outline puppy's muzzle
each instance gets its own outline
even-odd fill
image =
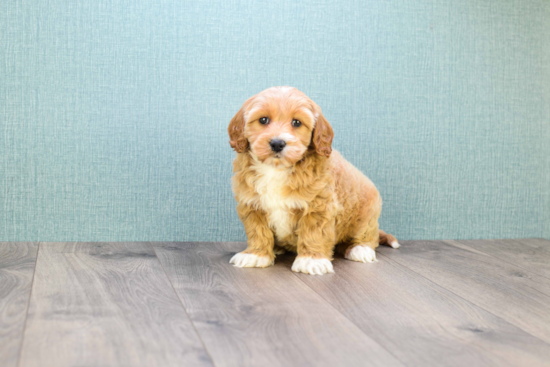
[[[274,153],[278,153],[280,152],[285,148],[286,144],[286,142],[280,139],[274,139],[272,140],[271,140],[269,144],[270,144],[272,151],[276,152]]]

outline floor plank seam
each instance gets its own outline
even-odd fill
[[[29,298],[27,303],[27,307],[25,316],[25,320],[23,330],[21,341],[18,358],[17,365],[19,367],[21,366],[21,361],[23,348],[26,332],[27,327],[28,315],[30,309],[30,305],[32,297],[32,292],[34,287],[34,283],[37,266],[38,260],[41,244],[39,241],[37,244],[37,252],[31,282],[31,286],[29,294]]]
[[[541,274],[533,272],[532,270],[524,268],[516,263],[513,263],[507,260],[497,257],[496,257],[492,254],[480,249],[475,249],[475,250],[480,252],[496,260],[504,262],[510,265],[518,268],[523,270],[524,271],[537,276],[550,280],[550,278]],[[457,246],[447,241],[449,240],[443,240],[440,242],[442,242],[447,245],[453,246],[457,248],[461,248]],[[461,242],[461,245],[470,248],[474,250],[471,246],[468,245]]]
[[[173,284],[165,268],[156,251],[155,246],[153,246],[151,242],[147,242],[154,252],[157,260],[160,264],[166,278],[170,284],[174,292],[184,311],[191,323],[195,332],[199,339],[213,366],[216,366],[216,364],[202,337],[187,310]]]
[[[346,319],[352,324],[364,335],[370,339],[384,350],[405,366],[408,366],[408,364],[404,362],[393,353],[384,346],[374,339],[364,331],[357,326],[350,318],[345,315],[339,310],[330,302],[318,292],[313,288],[308,285],[305,281],[301,279],[299,275],[292,271],[292,274],[296,277],[306,286],[310,289],[316,294],[328,305],[335,311]],[[313,276],[312,274],[307,276]]]
[[[382,257],[402,266],[413,273],[423,278],[427,281],[433,284],[438,287],[440,287],[466,302],[477,307],[484,310],[504,322],[514,326],[535,338],[545,344],[550,345],[548,342],[534,335],[519,325],[502,317],[495,314],[491,311],[486,308],[463,297],[457,294],[451,290],[435,282],[421,274],[411,269],[407,266],[398,261],[391,258],[384,254],[378,254],[382,256]]]
[[[511,266],[524,271],[534,276],[539,277],[550,280],[550,279],[546,277],[533,272],[533,271],[524,268],[518,265],[494,256],[491,254],[481,250],[475,249],[475,251],[478,251],[483,254],[497,261],[501,261]],[[545,293],[537,289],[530,287],[529,286],[530,289],[547,297],[550,297],[550,294]],[[445,240],[440,241],[446,245],[461,249],[460,247],[455,245],[452,243]],[[462,243],[460,243],[461,245],[471,249],[471,247]]]

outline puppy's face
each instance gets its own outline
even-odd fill
[[[241,153],[249,149],[254,156],[263,163],[275,165],[291,166],[303,158],[307,151],[311,149],[324,156],[330,155],[333,133],[329,123],[322,116],[320,108],[303,93],[294,88],[286,87],[272,87],[252,97],[245,102],[240,110],[231,121],[228,129],[230,137],[230,144],[237,152]]]

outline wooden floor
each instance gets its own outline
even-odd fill
[[[0,363],[1,367],[78,366],[488,366],[550,366],[550,241],[539,239],[518,240],[440,241],[404,241],[399,251],[386,247],[378,249],[378,263],[364,264],[336,258],[334,262],[335,274],[316,276],[293,273],[290,269],[294,255],[278,256],[275,266],[264,269],[238,269],[229,264],[230,256],[246,247],[241,243],[0,243]]]

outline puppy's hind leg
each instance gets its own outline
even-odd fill
[[[382,230],[379,230],[379,238],[380,236],[379,244],[389,246],[395,249],[399,248],[401,246],[400,245],[397,240],[393,235],[389,234],[388,234]]]
[[[377,262],[375,250],[379,243],[379,236],[377,218],[373,218],[367,225],[363,233],[355,238],[352,239],[351,243],[344,252],[344,257],[349,260],[367,263]]]

